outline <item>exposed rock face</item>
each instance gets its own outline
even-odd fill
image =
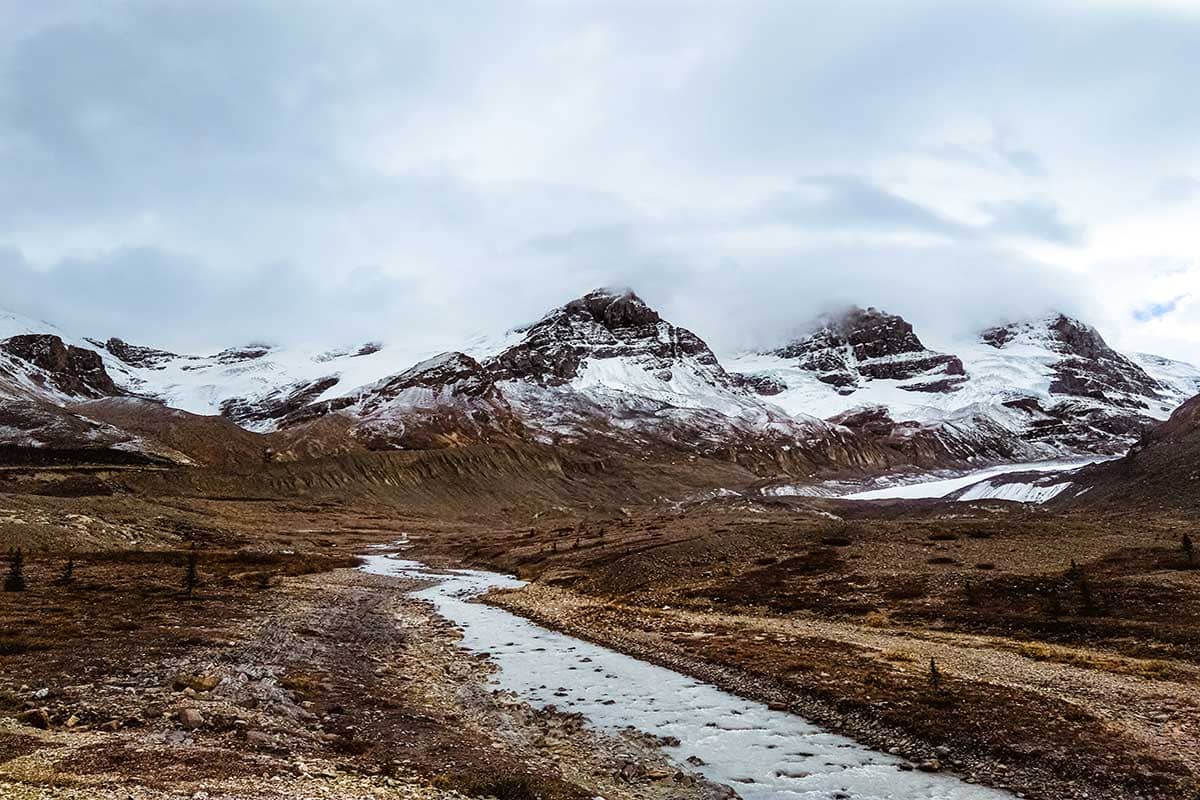
[[[729,376],[733,385],[761,396],[773,396],[782,393],[787,387],[784,382],[770,375],[754,374],[730,373]]]
[[[87,341],[105,350],[126,364],[135,367],[151,369],[160,369],[166,363],[180,357],[176,354],[154,348],[134,345],[128,343],[118,338],[110,338],[103,342],[93,339]]]
[[[1162,508],[1186,509],[1194,514],[1200,507],[1200,396],[1196,396],[1179,407],[1169,419],[1148,431],[1123,458],[1092,467],[1082,473],[1073,486],[1055,501],[1061,504],[1079,503],[1088,504],[1119,503],[1123,509],[1135,504]]]
[[[311,381],[307,381],[278,388],[269,394],[252,400],[239,398],[224,401],[220,408],[222,415],[243,426],[253,428],[262,424],[284,419],[299,413],[339,381],[338,376],[327,376]]]
[[[829,418],[829,422],[848,428],[866,440],[900,454],[902,463],[933,467],[979,459],[1000,460],[1019,460],[1034,456],[1023,443],[984,415],[972,416],[951,421],[924,422],[913,420],[894,420],[891,410],[884,406],[866,406],[852,409]]]
[[[981,341],[1001,352],[1017,348],[1044,351],[1047,355],[1048,396],[1015,398],[1006,401],[1005,406],[1027,413],[1027,426],[1022,435],[1028,440],[1074,451],[1093,452],[1118,452],[1157,425],[1156,416],[1180,401],[1179,388],[1158,380],[1132,359],[1113,350],[1094,328],[1060,313],[1045,319],[1011,324],[983,331]],[[1172,363],[1159,358],[1158,367],[1169,369]]]
[[[269,354],[272,349],[268,344],[252,343],[242,347],[229,348],[217,354],[214,358],[217,363],[224,364],[233,364],[260,359]]]
[[[101,358],[96,352],[65,344],[59,336],[47,334],[27,334],[15,336],[0,342],[0,351],[35,366],[38,371],[30,376],[33,381],[43,381],[48,384],[47,388],[71,397],[95,398],[122,394],[108,373]]]
[[[1160,397],[1165,387],[1130,359],[1112,349],[1095,329],[1064,315],[1059,315],[1044,323],[1017,323],[984,331],[981,339],[1000,350],[1014,342],[1032,338],[1042,341],[1048,349],[1059,354],[1061,358],[1055,366],[1050,386],[1050,394],[1086,398],[1134,409],[1147,409],[1146,398]]]
[[[914,381],[899,387],[908,391],[941,393],[954,391],[966,377],[962,361],[957,356],[933,352],[925,347],[915,333],[911,324],[902,318],[873,308],[853,308],[843,313],[822,318],[816,332],[772,352],[775,356],[796,361],[801,368],[816,373],[818,380],[841,389],[843,394],[851,394],[866,380]]]
[[[378,410],[389,401],[409,390],[422,389],[447,392],[450,396],[494,399],[499,396],[492,375],[470,356],[459,352],[450,352],[430,359],[380,384],[363,404],[363,412],[369,414]]]
[[[579,376],[583,363],[589,359],[629,358],[667,382],[672,368],[679,358],[687,358],[704,367],[718,380],[728,383],[728,377],[707,345],[693,333],[665,322],[633,292],[598,289],[561,307],[523,331],[524,339],[488,361],[486,365],[498,380],[524,380],[547,386],[560,386]]]
[[[524,431],[504,396],[497,387],[492,374],[473,358],[459,351],[439,355],[364,390],[349,409],[363,422],[355,429],[355,436],[373,449],[435,447],[520,436]]]

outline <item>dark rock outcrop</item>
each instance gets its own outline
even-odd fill
[[[338,376],[327,376],[316,380],[301,382],[282,387],[265,396],[250,400],[239,398],[227,400],[221,404],[221,415],[245,427],[253,427],[260,424],[284,419],[297,414],[314,402],[321,395],[339,382]]]
[[[486,366],[498,381],[521,380],[548,386],[560,386],[577,377],[585,360],[629,357],[664,380],[669,380],[672,363],[683,356],[711,370],[716,379],[728,383],[728,377],[707,345],[694,333],[666,322],[633,292],[599,289],[560,307],[523,331],[524,339],[486,362]]]
[[[768,375],[756,374],[728,373],[733,385],[761,396],[774,396],[782,393],[788,388],[783,381]]]
[[[12,337],[0,342],[0,351],[36,367],[38,371],[30,375],[31,380],[50,384],[45,388],[55,390],[71,397],[95,398],[122,394],[108,373],[100,355],[93,351],[65,344],[59,336],[48,334],[25,334]]]
[[[1123,458],[1094,466],[1080,473],[1073,488],[1056,499],[1057,504],[1119,505],[1123,509],[1139,506],[1143,507],[1187,510],[1194,514],[1200,507],[1200,395],[1181,405],[1168,420],[1155,426],[1145,433]]]
[[[1051,394],[1091,399],[1130,409],[1147,409],[1147,398],[1159,398],[1164,387],[1130,359],[1112,349],[1095,328],[1060,313],[1043,325],[1035,323],[1016,323],[983,331],[982,341],[1001,350],[1022,336],[1035,338],[1062,358],[1054,365],[1050,388]]]
[[[137,368],[161,369],[167,362],[180,357],[176,354],[158,349],[130,344],[118,338],[110,338],[103,342],[93,339],[86,340],[103,349],[124,363]]]
[[[823,317],[814,333],[771,352],[775,356],[797,361],[800,368],[816,373],[818,380],[844,390],[857,388],[863,380],[887,380],[906,381],[918,378],[923,380],[899,388],[920,392],[953,392],[966,376],[963,363],[957,356],[930,351],[916,335],[911,324],[901,317],[872,308],[853,308],[839,314]]]

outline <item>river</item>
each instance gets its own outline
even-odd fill
[[[523,584],[510,576],[475,570],[431,571],[420,563],[383,555],[368,556],[363,570],[375,574],[430,578],[439,582],[413,594],[432,603],[441,615],[463,631],[462,646],[475,653],[487,653],[499,668],[492,678],[496,688],[512,691],[536,707],[555,706],[561,710],[581,713],[592,725],[609,730],[629,726],[680,742],[664,749],[682,768],[700,772],[711,780],[731,786],[746,800],[781,798],[796,800],[1012,800],[1010,794],[970,784],[950,775],[902,769],[903,759],[866,748],[847,738],[825,732],[801,718],[731,694],[687,676],[542,627],[504,610],[470,601],[492,588],[515,588]]]

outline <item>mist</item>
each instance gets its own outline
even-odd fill
[[[48,9],[4,2],[6,29],[0,33],[0,305],[88,336],[115,336],[181,351],[203,353],[253,339],[331,347],[372,338],[448,350],[475,333],[505,331],[599,285],[629,285],[663,313],[726,352],[776,343],[828,308],[856,303],[903,314],[928,342],[953,341],[989,325],[1061,309],[1096,325],[1115,345],[1193,360],[1200,351],[1200,269],[1195,262],[1197,107],[1180,81],[1200,43],[1200,14],[1169,5],[1066,3],[913,3],[900,10],[872,4],[752,3],[752,8],[698,7],[684,14],[676,4],[478,4],[472,14],[370,1],[339,10],[317,3],[57,3]]]

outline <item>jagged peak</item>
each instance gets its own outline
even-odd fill
[[[851,305],[824,313],[814,319],[804,328],[808,334],[791,340],[787,345],[771,352],[781,357],[792,358],[811,351],[815,345],[839,348],[849,346],[858,360],[899,355],[905,353],[930,352],[914,331],[913,326],[903,317],[872,306],[865,308]]]
[[[576,320],[595,323],[610,330],[620,328],[659,323],[661,316],[631,289],[627,287],[621,288],[599,287],[555,309],[529,328],[535,327],[541,323],[565,317]]]
[[[1035,344],[1048,345],[1057,350],[1091,358],[1114,353],[1096,327],[1061,311],[1054,310],[1039,316],[990,327],[981,332],[980,339],[991,346],[1002,349],[1013,343],[1021,341]]]

